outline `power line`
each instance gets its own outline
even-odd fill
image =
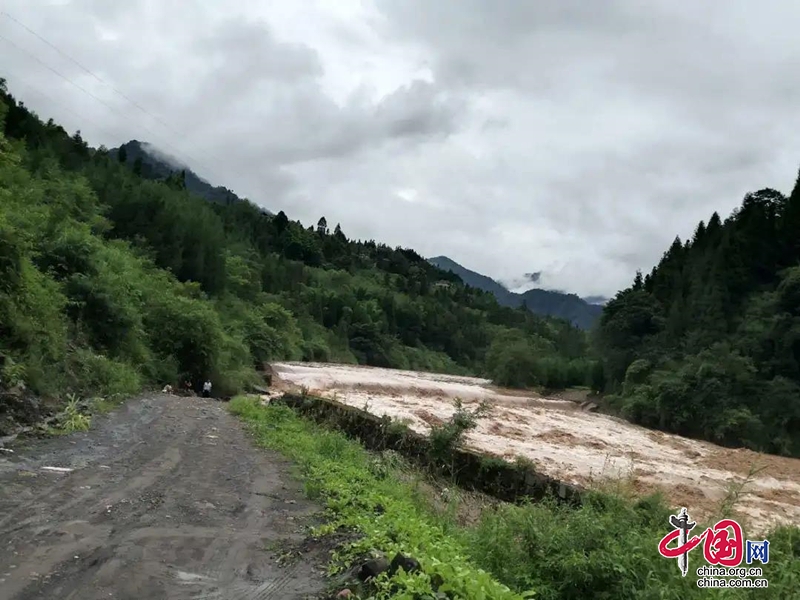
[[[37,94],[45,98],[55,105],[72,114],[79,119],[93,125],[98,130],[104,133],[111,138],[116,138],[120,137],[118,133],[114,133],[96,123],[92,120],[78,113],[69,107],[39,89],[28,81],[22,80],[21,82],[23,86],[25,86]]]
[[[138,103],[129,97],[74,58],[54,44],[7,12],[5,11],[0,11],[0,16],[5,16],[44,43],[66,58],[85,72],[109,88],[134,106],[146,115],[158,122],[169,131],[183,139],[188,136],[173,129],[169,124],[159,117],[150,112]],[[196,148],[213,162],[222,163],[217,157],[207,152],[202,148]],[[235,174],[244,178],[244,175],[236,169],[231,169]],[[112,110],[114,110],[104,102],[98,99],[93,94],[89,94]],[[195,160],[195,162],[206,168],[208,166]],[[55,73],[63,78],[65,76]],[[188,153],[184,153],[191,158],[192,158]],[[54,72],[54,69],[47,67]],[[37,58],[38,62],[43,62]]]
[[[158,117],[150,113],[139,104],[127,96],[122,92],[90,70],[68,54],[20,21],[5,11],[0,11],[0,15],[4,16],[11,20],[73,63],[101,83],[108,86],[116,93],[135,106],[144,113],[163,124],[164,126],[169,127],[167,123]]]
[[[128,117],[91,92],[90,92],[61,73],[47,64],[32,53],[22,48],[12,41],[0,34],[0,38],[14,47],[21,52],[29,56],[46,68],[81,91],[94,99],[98,102],[102,104],[110,110],[124,118]],[[178,156],[182,154],[197,164],[203,165],[202,161],[198,161],[188,153],[179,151],[167,141],[163,140],[165,145],[173,151]],[[153,136],[160,137],[159,135],[146,127],[142,126],[142,128]]]

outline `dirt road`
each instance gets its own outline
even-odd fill
[[[234,600],[296,599],[317,596],[325,586],[322,570],[326,558],[322,548],[312,548],[289,566],[277,560],[287,546],[299,546],[306,536],[303,526],[313,523],[318,509],[303,499],[300,485],[288,475],[290,465],[275,455],[253,447],[239,423],[218,402],[158,395],[130,402],[98,421],[90,432],[47,440],[0,454],[0,600],[58,599],[62,600],[157,599]],[[70,472],[46,470],[42,467],[69,468]]]

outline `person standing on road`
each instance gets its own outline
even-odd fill
[[[212,384],[211,384],[210,380],[206,380],[204,384],[203,385],[203,392],[202,396],[207,398],[210,397],[212,388]]]

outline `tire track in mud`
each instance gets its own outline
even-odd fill
[[[41,598],[76,600],[163,598],[183,600],[257,600],[303,598],[319,594],[325,585],[321,571],[327,558],[319,548],[288,567],[280,566],[268,548],[275,543],[297,544],[305,538],[301,525],[314,521],[318,508],[305,500],[300,485],[288,475],[288,465],[278,456],[253,448],[238,423],[218,402],[158,395],[130,402],[99,422],[90,433],[47,440],[18,451],[13,460],[0,463],[0,507],[5,513],[0,522],[0,600],[31,600]],[[68,474],[41,472],[41,465],[67,466],[76,469]]]

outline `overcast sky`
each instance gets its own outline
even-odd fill
[[[800,163],[799,3],[786,0],[747,2],[668,0],[282,0],[248,2],[137,0],[4,0],[1,9],[47,40],[43,41],[5,15],[0,15],[0,72],[12,92],[45,118],[51,117],[95,145],[115,146],[132,138],[147,141],[183,160],[201,176],[308,225],[324,214],[331,225],[339,222],[347,236],[412,247],[425,256],[444,254],[467,267],[508,283],[540,271],[538,285],[588,295],[611,295],[630,284],[637,268],[649,271],[676,235],[687,236],[716,209],[725,218],[747,192],[770,186],[788,193]],[[76,65],[46,42],[75,59]]]

